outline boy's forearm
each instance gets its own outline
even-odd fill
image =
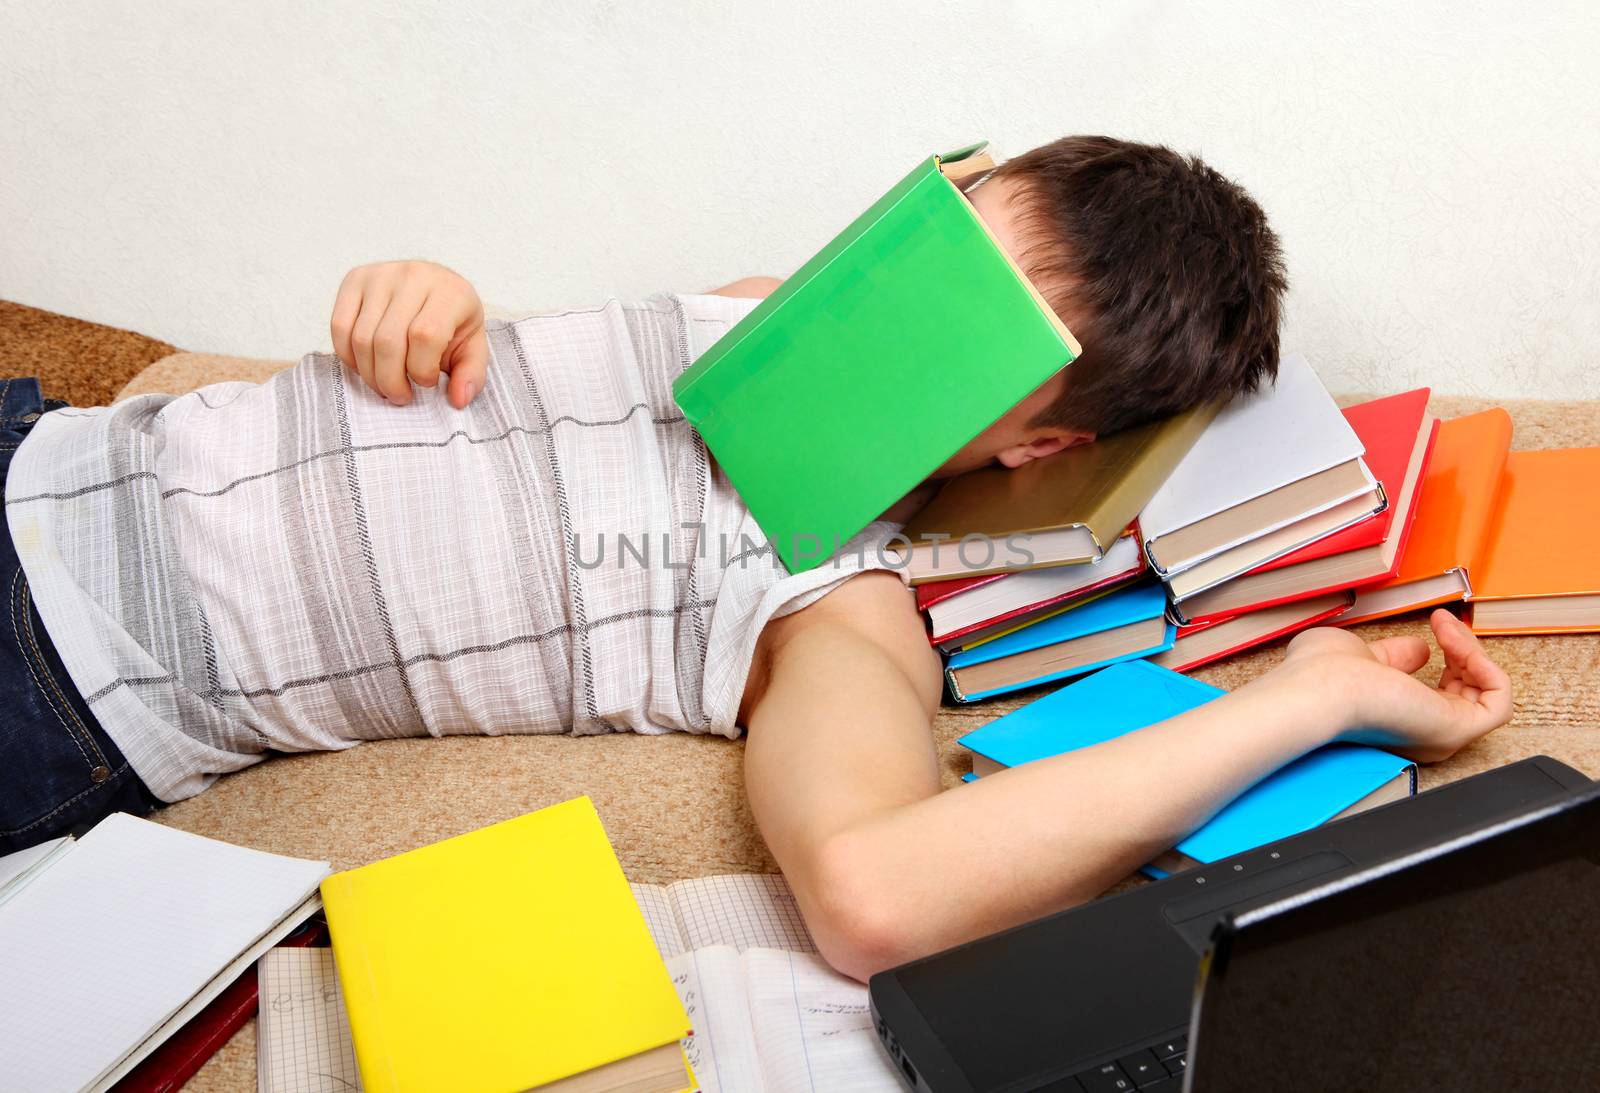
[[[856,833],[861,854],[882,855],[868,867],[896,876],[891,890],[904,892],[906,953],[929,952],[1029,920],[1092,898],[1181,840],[1238,794],[1286,762],[1337,737],[1343,722],[1328,702],[1266,680],[1157,726],[1095,746],[1002,771],[866,823]]]
[[[797,637],[784,651],[752,721],[747,763],[752,805],[808,916],[824,935],[846,922],[849,939],[818,937],[831,961],[858,975],[1035,918],[1096,895],[1194,830],[1228,800],[1277,767],[1347,729],[1340,703],[1312,680],[1267,678],[1164,724],[1087,749],[1000,772],[950,792],[921,792],[903,781],[893,750],[929,728],[923,708],[891,684],[905,677],[873,649],[820,629]],[[849,754],[818,760],[817,733],[832,734]]]

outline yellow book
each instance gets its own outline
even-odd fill
[[[693,1086],[678,1043],[690,1030],[689,1021],[590,800],[582,797],[324,879],[321,890],[363,1085],[371,1093],[386,1091],[484,1093],[547,1087],[566,1091],[626,1089],[629,1093],[673,1093]]]

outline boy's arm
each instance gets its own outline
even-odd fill
[[[1446,677],[1437,691],[1408,676],[1427,661],[1426,645],[1414,637],[1367,644],[1342,631],[1314,631],[1297,639],[1283,665],[1249,685],[1169,722],[1095,746],[992,775],[943,793],[928,725],[939,698],[940,669],[902,583],[892,574],[865,574],[811,606],[767,627],[742,714],[749,731],[745,762],[749,796],[758,823],[827,959],[845,973],[864,978],[876,970],[1026,921],[1094,896],[1181,839],[1247,786],[1296,756],[1339,737],[1385,744],[1426,760],[1441,758],[1510,717],[1507,679],[1459,622],[1444,612],[1434,625],[1447,656]],[[1384,728],[1358,734],[1362,724]]]
[[[412,384],[432,388],[447,375],[447,399],[452,406],[463,409],[482,389],[487,375],[488,351],[482,303],[472,285],[453,270],[422,260],[374,263],[352,269],[341,283],[329,323],[335,355],[359,372],[364,382],[392,402],[405,406],[412,398]],[[762,299],[783,283],[775,277],[747,277],[711,291],[715,295]]]

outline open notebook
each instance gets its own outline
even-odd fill
[[[80,839],[53,850],[54,857],[0,908],[0,1088],[42,1093],[106,1089],[164,1041],[319,906],[318,885],[329,865],[239,848],[117,812]]]
[[[694,1072],[705,1093],[780,1093],[820,1091],[888,1093],[901,1087],[872,1030],[866,987],[835,972],[821,960],[783,878],[773,875],[728,875],[681,881],[668,886],[632,885],[633,891],[695,1028],[684,1046]],[[260,1093],[344,1093],[360,1087],[330,949],[275,949],[261,962],[261,1016],[258,1048]]]

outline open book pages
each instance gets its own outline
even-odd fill
[[[727,875],[687,880],[664,886],[631,885],[695,1029],[682,1045],[701,1089],[709,1093],[787,1093],[791,1090],[892,1091],[900,1089],[892,1065],[875,1040],[865,986],[835,972],[820,958],[784,880],[778,875]],[[329,949],[276,949],[261,963],[260,1089],[266,1093],[358,1090],[349,1030]]]
[[[834,971],[818,955],[786,882],[778,875],[728,875],[686,880],[665,886],[632,885],[694,1028],[684,1045],[693,1072],[705,1093],[789,1093],[793,1091],[895,1091],[901,1089],[893,1066],[876,1041],[865,986]]]
[[[705,1093],[782,1093],[898,1091],[901,1087],[895,1068],[876,1041],[865,986],[832,970],[817,955],[759,948],[739,951],[729,945],[687,951],[667,962],[695,1029],[685,1045],[691,1067]]]
[[[37,1091],[106,1089],[169,1037],[320,905],[317,890],[328,864],[284,857],[215,841],[117,812],[69,846],[0,911],[0,1087]]]

